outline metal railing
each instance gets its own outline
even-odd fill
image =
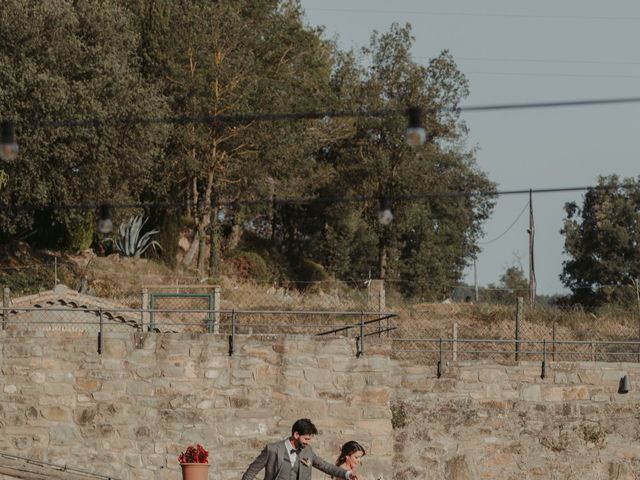
[[[422,356],[422,360],[436,362],[439,371],[446,360],[456,361],[490,359],[516,362],[520,360],[539,361],[546,365],[548,361],[576,360],[615,362],[640,362],[640,341],[596,340],[532,340],[528,339],[522,340],[474,338],[393,338],[393,353],[398,356],[403,353],[410,353]],[[422,344],[421,348],[403,348],[402,344]],[[577,347],[589,347],[589,355],[585,357],[584,351]]]
[[[30,308],[2,307],[1,329],[32,328],[54,330],[79,330],[97,334],[97,353],[103,353],[105,336],[116,329],[126,329],[140,332],[215,333],[229,335],[229,354],[236,350],[237,336],[252,334],[290,335],[344,336],[355,339],[358,357],[365,353],[365,338],[376,335],[391,340],[392,355],[396,358],[424,362],[491,359],[500,361],[543,360],[624,361],[640,362],[640,337],[630,334],[623,336],[611,333],[610,338],[568,338],[558,335],[555,324],[545,332],[551,337],[535,337],[535,331],[520,336],[520,329],[481,329],[455,324],[449,333],[438,331],[427,331],[416,328],[417,318],[407,318],[403,313],[362,311],[211,309],[111,309],[82,305]],[[474,329],[479,335],[473,336]]]
[[[84,306],[70,307],[24,308],[2,307],[2,330],[28,329],[67,330],[80,330],[97,334],[97,353],[104,353],[104,341],[108,330],[123,328],[140,332],[144,331],[174,333],[213,333],[229,335],[229,355],[235,352],[237,335],[246,334],[291,335],[298,334],[324,336],[332,334],[356,338],[357,355],[364,354],[364,338],[373,335],[384,336],[395,329],[390,322],[397,315],[392,313],[306,310],[233,310],[195,309],[107,309]]]
[[[28,468],[25,469],[25,466],[31,466],[42,468],[31,473],[38,478],[45,478],[43,475],[51,474],[46,471],[64,472],[75,479],[85,478],[87,479],[110,480],[119,480],[115,477],[99,474],[75,467],[66,464],[62,465],[10,454],[4,452],[0,452],[0,458],[8,460],[12,462],[7,468],[20,470],[23,473],[28,472]]]

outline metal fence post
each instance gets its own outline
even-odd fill
[[[457,322],[454,322],[453,327],[453,332],[452,339],[453,337],[452,348],[452,359],[453,361],[457,361],[457,344],[458,326]]]
[[[365,329],[364,320],[364,312],[361,312],[360,319],[360,334],[358,339],[357,340],[357,354],[356,352],[357,357],[363,356],[364,352],[364,327]]]
[[[220,326],[219,328],[220,320],[221,290],[219,286],[215,286],[213,289],[213,298],[214,318],[213,333],[220,333]]]
[[[236,325],[236,317],[235,310],[232,310],[231,315],[231,334],[229,338],[230,344],[230,355],[233,355],[235,352],[235,347]]]
[[[207,322],[207,333],[213,333],[214,329],[214,313],[215,305],[214,307],[213,297],[209,297],[208,301]]]
[[[515,334],[515,361],[519,361],[520,341],[521,324],[522,316],[524,308],[524,301],[523,297],[517,297],[516,308]]]
[[[2,329],[4,330],[5,329],[9,322],[9,312],[8,308],[10,305],[10,290],[7,286],[3,290],[3,316]]]
[[[542,379],[546,378],[547,374],[546,357],[546,349],[547,351],[546,343],[546,339],[544,339],[543,342],[543,355],[541,373],[541,377]]]
[[[145,323],[150,324],[149,300],[149,293],[148,288],[142,286],[141,293],[141,331],[145,331],[144,330]],[[145,322],[145,319],[149,319],[149,321]],[[150,326],[148,330],[151,330]]]
[[[557,330],[557,322],[555,321],[553,322],[552,333],[552,360],[556,362],[556,350]]]
[[[104,343],[103,316],[103,312],[101,306],[99,309],[99,323],[98,344],[98,354],[102,354],[104,350]]]
[[[439,338],[439,359],[437,365],[437,378],[440,378],[442,375],[442,338]]]

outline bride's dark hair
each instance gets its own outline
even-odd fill
[[[336,462],[337,467],[342,464],[346,461],[346,457],[356,452],[360,451],[363,453],[363,457],[366,453],[365,450],[358,442],[354,441],[348,441],[342,446],[340,454]]]

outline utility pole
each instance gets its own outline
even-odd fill
[[[477,261],[475,258],[473,263],[474,271],[474,278],[475,298],[475,302],[478,303],[479,301],[479,290],[478,286],[477,267]]]
[[[534,257],[534,240],[535,234],[534,219],[532,197],[532,190],[529,191],[529,228],[527,231],[529,235],[529,303],[530,309],[535,309],[536,291],[536,281]]]

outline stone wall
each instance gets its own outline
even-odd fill
[[[541,378],[541,363],[523,362],[516,365],[499,365],[476,362],[459,362],[447,368],[441,378],[437,378],[435,366],[397,365],[404,374],[394,376],[395,395],[393,407],[393,422],[396,427],[395,476],[398,480],[421,478],[456,480],[485,479],[521,480],[525,479],[640,480],[640,365],[627,363],[550,363],[545,379]],[[629,374],[634,387],[629,394],[617,394],[620,378]]]
[[[104,355],[96,355],[96,336],[73,332],[0,332],[0,451],[70,465],[123,479],[180,479],[177,455],[187,444],[199,442],[210,450],[211,479],[237,479],[266,442],[286,438],[296,418],[311,417],[322,431],[314,442],[315,450],[328,460],[334,460],[343,441],[356,438],[371,452],[369,469],[390,478],[393,449],[389,387],[390,363],[388,345],[370,349],[366,358],[356,358],[353,340],[258,336],[237,338],[236,355],[229,357],[228,337],[219,335],[133,333],[111,332],[106,336]]]
[[[550,363],[542,380],[540,363],[498,364],[463,362],[448,365],[439,379],[434,366],[392,360],[390,343],[367,340],[365,355],[357,359],[354,339],[293,336],[238,336],[234,356],[229,357],[228,337],[220,335],[108,332],[103,355],[97,355],[95,334],[52,331],[0,331],[0,451],[74,466],[123,479],[164,480],[180,478],[176,456],[189,443],[201,442],[211,451],[211,479],[237,479],[266,442],[285,438],[294,419],[310,416],[322,431],[314,441],[316,452],[333,461],[342,442],[355,438],[367,448],[365,479],[433,479],[437,480],[526,479],[637,480],[640,476],[640,364],[578,363]],[[625,373],[631,377],[632,389],[628,394],[617,394],[619,380]]]

